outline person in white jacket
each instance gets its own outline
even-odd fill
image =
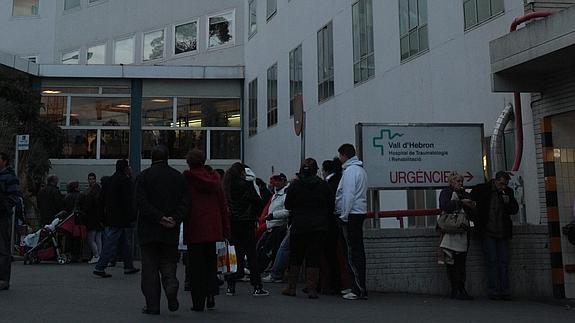
[[[348,251],[348,263],[352,276],[352,289],[345,292],[343,298],[348,300],[367,299],[366,278],[366,264],[363,237],[363,223],[367,215],[367,174],[363,167],[363,163],[357,158],[354,146],[350,144],[344,144],[338,148],[339,158],[342,162],[343,173],[336,192],[335,212],[339,217]]]

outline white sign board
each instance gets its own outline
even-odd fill
[[[17,150],[20,151],[29,150],[29,135],[18,135],[17,138]]]
[[[454,171],[464,176],[464,186],[471,186],[485,182],[483,163],[483,126],[479,124],[358,124],[356,127],[359,153],[368,175],[368,188],[391,189],[420,188],[440,188],[448,185],[447,178]]]

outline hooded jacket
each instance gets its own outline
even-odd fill
[[[336,192],[335,211],[343,222],[347,222],[349,214],[367,214],[367,175],[363,167],[363,163],[355,156],[345,162],[342,166],[343,170],[342,177],[340,181]]]
[[[315,232],[323,232],[328,231],[330,214],[332,214],[334,204],[333,195],[330,191],[329,185],[325,181],[314,175],[296,180],[292,183],[287,191],[285,203],[285,208],[290,211],[291,223],[290,234],[300,235]]]
[[[230,226],[225,196],[218,173],[208,166],[199,166],[183,172],[189,186],[190,204],[190,208],[188,216],[184,220],[184,239],[187,244],[222,241],[230,236]]]
[[[14,207],[17,205],[21,195],[19,187],[19,179],[17,178],[12,170],[6,167],[0,171],[0,220],[4,218],[8,219],[11,215],[13,206]]]
[[[232,181],[229,194],[227,197],[230,221],[237,222],[250,221],[255,223],[263,207],[263,203],[256,190],[254,183],[241,178]]]
[[[266,226],[268,230],[274,227],[279,227],[287,224],[289,215],[289,211],[284,207],[286,196],[286,190],[289,188],[286,186],[274,194],[271,199],[267,213],[273,215],[273,220],[266,220]]]

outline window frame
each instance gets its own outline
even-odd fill
[[[82,54],[81,48],[77,48],[77,49],[62,51],[60,57],[60,64],[65,65],[78,65],[82,63],[81,60],[81,52]],[[78,62],[76,63],[64,63],[64,55],[74,53],[74,52],[78,52]]]
[[[63,11],[66,12],[70,12],[72,10],[80,10],[82,7],[82,0],[78,0],[77,5],[73,7],[69,8],[66,8],[66,3],[71,0],[64,0],[63,3]]]
[[[254,36],[257,32],[257,0],[249,0],[248,5],[248,39],[249,39]],[[252,6],[253,4],[255,15],[255,21],[252,21],[252,16],[251,14]],[[255,27],[253,31],[251,30],[252,24],[252,22]]]
[[[253,79],[248,83],[248,136],[251,137],[257,135],[258,131],[258,79],[257,77]]]
[[[173,35],[171,44],[172,50],[171,54],[175,57],[180,57],[197,55],[199,53],[200,37],[200,19],[201,18],[197,17],[192,19],[185,22],[180,23],[176,23],[172,25],[172,35]],[[176,27],[196,22],[196,49],[189,51],[176,54],[175,52],[176,48]]]
[[[290,117],[294,116],[294,107],[295,97],[300,94],[303,98],[304,85],[303,72],[303,44],[301,43],[289,52],[289,83],[290,89],[289,94],[290,102],[289,107]],[[297,64],[298,60],[295,58],[299,58],[299,69]],[[299,88],[297,88],[296,84],[300,84]],[[297,53],[300,56],[296,56]],[[292,80],[292,76],[294,77]]]
[[[267,127],[269,128],[278,124],[278,63],[276,62],[267,69],[266,87],[267,99]]]
[[[333,21],[330,21],[320,29],[317,31],[317,56],[318,62],[317,66],[318,70],[318,103],[321,103],[332,98],[335,94],[335,86],[331,87],[330,86],[329,82],[335,83],[334,56],[334,50],[333,43],[334,45],[333,30]],[[320,88],[326,83],[328,83],[327,87],[328,89],[327,96],[323,97],[322,98]],[[324,46],[320,46],[320,35],[322,38],[321,45],[325,45],[324,40],[327,38],[329,42],[327,48],[328,53],[326,55]],[[325,58],[328,58],[327,62],[329,66],[328,69],[332,73],[325,73]],[[327,37],[324,33],[328,32]]]
[[[375,53],[373,19],[373,0],[357,0],[352,3],[352,30],[353,74],[354,86],[362,84],[374,78],[375,78]],[[354,22],[354,14],[355,6],[358,6],[358,10],[360,10],[363,2],[363,6],[367,7],[368,1],[371,8],[371,16],[366,15],[362,18],[360,14],[358,13],[357,23]],[[362,66],[365,66],[366,70],[366,78],[362,77]],[[362,29],[366,33],[365,40],[365,45],[362,41]],[[369,63],[371,60],[373,63],[373,73],[369,74],[371,69]],[[361,53],[361,48],[366,46],[366,53]],[[356,55],[356,47],[359,47],[359,53]],[[357,31],[353,28],[357,25],[359,29]],[[359,72],[356,71],[356,66],[359,66]],[[370,22],[371,20],[371,30],[369,30]],[[370,44],[372,48],[368,48]]]
[[[136,34],[131,34],[131,35],[121,38],[115,39],[114,38],[113,43],[112,64],[117,65],[128,65],[135,64],[136,62]],[[116,54],[117,42],[127,40],[132,38],[133,42],[132,51],[132,63],[117,63],[116,60]]]
[[[236,27],[236,9],[231,9],[222,11],[212,14],[206,15],[206,47],[207,51],[216,50],[235,46],[236,42],[236,37],[237,32]],[[232,24],[232,30],[231,37],[232,35],[231,41],[227,42],[228,43],[218,45],[210,46],[210,19],[217,16],[221,16],[225,15],[231,13],[233,17]]]
[[[479,20],[478,0],[462,0],[463,22],[465,32],[469,31],[505,13],[505,0],[489,0],[489,7],[490,15],[486,18],[482,20]],[[465,5],[470,2],[474,3],[473,9],[474,7],[474,13],[475,23],[471,24],[472,25],[467,26],[467,17],[465,11]],[[501,11],[493,12],[493,2],[500,1]]]
[[[157,29],[153,30],[147,31],[142,32],[142,36],[141,37],[142,41],[141,48],[141,62],[143,63],[156,62],[162,60],[166,58],[166,29],[165,27]],[[162,31],[163,33],[163,47],[162,56],[158,58],[150,59],[146,60],[144,56],[145,54],[144,49],[146,45],[145,40],[145,38],[146,34],[150,34],[158,31]]]
[[[398,0],[399,32],[399,37],[400,41],[399,44],[400,60],[402,63],[429,52],[429,39],[428,0],[414,0],[417,6],[416,10],[417,24],[416,26],[410,26],[410,8],[411,0]],[[407,28],[406,32],[402,34],[401,26],[402,24],[402,11],[401,13],[402,2],[406,3],[407,9]],[[417,35],[417,51],[411,54],[411,41],[413,35]],[[403,38],[407,39],[407,57],[402,57],[403,53],[402,42]],[[422,15],[420,9],[420,3],[425,3],[425,21],[422,25],[421,19]],[[420,31],[424,29],[426,36],[426,42],[425,47],[421,47],[422,42],[420,36],[423,32]]]
[[[278,0],[266,0],[266,21],[270,21],[277,13],[278,10],[277,5]],[[275,3],[274,9],[271,13],[269,10],[269,7],[270,1],[274,1],[272,2]]]
[[[21,19],[32,18],[36,18],[40,17],[40,0],[37,0],[37,9],[36,7],[37,12],[36,14],[30,15],[14,15],[15,3],[19,0],[12,0],[11,16],[12,18]]]
[[[85,60],[85,64],[88,65],[104,65],[108,63],[107,54],[108,46],[107,41],[102,42],[96,43],[91,44],[86,47]],[[99,46],[104,46],[104,62],[102,63],[89,63],[89,59],[88,56],[90,48],[97,47]]]

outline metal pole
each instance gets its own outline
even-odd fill
[[[306,128],[305,130],[306,124],[306,114],[304,110],[302,113],[302,123],[301,140],[301,161],[302,165],[306,157],[305,154],[305,138]]]
[[[11,224],[10,245],[10,254],[12,257],[14,250],[15,226],[15,208],[12,209]]]
[[[17,178],[18,176],[18,170],[19,158],[18,141],[18,135],[16,135],[15,144],[15,154],[14,171]]]

